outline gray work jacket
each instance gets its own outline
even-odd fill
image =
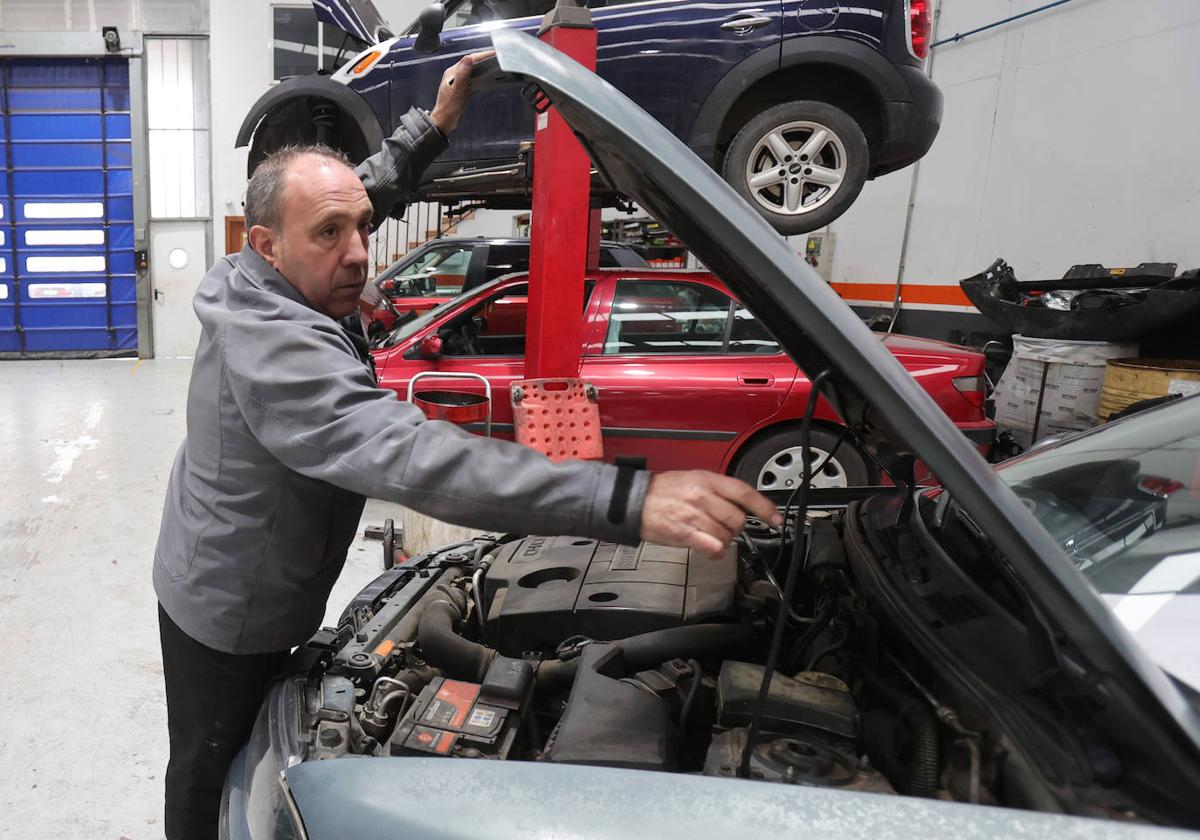
[[[426,420],[421,411],[377,386],[353,341],[338,322],[310,308],[298,291],[249,247],[219,260],[202,281],[193,304],[203,330],[192,370],[187,406],[187,436],[176,457],[168,487],[154,565],[154,583],[159,600],[172,620],[194,639],[220,651],[243,654],[283,650],[303,642],[320,626],[329,592],[341,570],[367,496],[396,502],[433,517],[482,530],[575,535],[624,542],[637,542],[648,473],[619,474],[616,467],[592,462],[552,463],[541,454],[517,444],[474,436],[449,423]]]

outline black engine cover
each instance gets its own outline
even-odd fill
[[[597,640],[611,640],[723,616],[731,611],[736,581],[736,551],[731,547],[716,561],[687,550],[650,544],[628,546],[574,537],[531,537],[504,546],[485,577],[484,596],[487,616],[484,640],[505,655],[518,656],[531,651],[552,652],[564,638],[581,634]]]

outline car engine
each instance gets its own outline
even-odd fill
[[[305,648],[304,761],[353,756],[422,756],[600,765],[892,793],[938,796],[942,764],[934,716],[884,664],[881,635],[854,588],[840,534],[840,514],[815,513],[806,526],[808,534],[798,595],[781,611],[783,559],[793,537],[753,521],[719,559],[656,545],[625,546],[572,537],[484,537],[412,559],[385,573],[348,607],[338,628],[325,629]],[[776,671],[760,703],[766,658],[777,616],[787,615]],[[758,732],[748,750],[748,732]]]

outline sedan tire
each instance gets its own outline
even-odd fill
[[[803,476],[803,467],[800,431],[797,426],[767,434],[743,451],[734,470],[734,475],[759,490],[793,490],[799,486]],[[849,441],[843,441],[832,458],[813,477],[811,486],[820,488],[859,486],[871,484],[871,471],[864,459]],[[824,429],[812,429],[810,433],[810,459],[814,469],[826,461],[826,457],[837,445],[839,435]]]

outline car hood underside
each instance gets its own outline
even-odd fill
[[[1090,679],[1113,681],[1112,688],[1160,725],[1173,743],[1187,743],[1200,753],[1200,719],[1163,673],[1146,655],[1069,560],[1057,542],[864,323],[767,222],[677,138],[619,91],[562,53],[521,32],[499,30],[492,35],[498,59],[476,67],[480,88],[504,84],[534,85],[568,123],[606,179],[673,231],[759,318],[812,380],[823,375],[822,391],[860,443],[903,479],[914,454],[925,462],[1019,578],[1034,608],[1054,621],[1068,635]]]

